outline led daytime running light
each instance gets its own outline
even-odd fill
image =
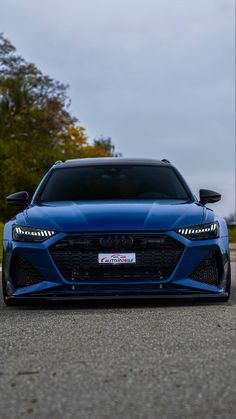
[[[28,242],[37,242],[39,243],[44,241],[48,239],[56,234],[56,231],[30,227],[22,226],[18,225],[14,225],[12,231],[12,236],[13,240],[17,241]]]
[[[185,235],[195,234],[199,234],[207,232],[211,232],[216,231],[218,226],[217,226],[216,222],[209,227],[197,228],[185,228],[179,229],[176,231],[180,234]]]
[[[36,236],[45,237],[49,237],[55,234],[55,231],[43,230],[26,230],[28,229],[22,230],[21,227],[16,227],[15,230],[16,233],[20,235]]]

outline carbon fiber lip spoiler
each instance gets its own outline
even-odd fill
[[[71,295],[65,294],[64,296],[55,294],[51,295],[45,293],[44,295],[36,294],[31,295],[27,297],[8,297],[9,300],[18,301],[24,303],[36,301],[50,301],[54,302],[59,301],[72,301],[111,300],[154,300],[158,301],[189,300],[211,300],[220,300],[220,299],[228,296],[228,293],[189,293],[181,293],[169,295],[165,294],[164,295],[156,294],[121,294],[102,294],[92,295],[84,294]]]

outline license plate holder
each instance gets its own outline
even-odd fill
[[[134,253],[99,253],[98,256],[98,263],[101,264],[105,265],[107,264],[111,265],[130,264],[135,264],[136,262],[136,254]]]

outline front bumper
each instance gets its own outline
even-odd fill
[[[228,297],[228,292],[223,292],[215,294],[211,293],[194,293],[188,292],[190,293],[166,294],[155,293],[145,294],[146,293],[138,294],[104,294],[94,294],[88,295],[78,294],[79,295],[71,294],[66,294],[62,295],[56,294],[48,294],[40,293],[36,295],[30,294],[26,296],[22,297],[7,297],[8,300],[16,302],[22,303],[39,302],[63,302],[89,301],[100,300],[98,301],[109,300],[121,301],[126,300],[134,300],[138,301],[143,300],[173,301],[208,301],[212,301],[216,302]]]
[[[154,280],[150,277],[144,280],[108,281],[76,281],[66,280],[62,275],[51,254],[50,249],[57,242],[68,235],[60,233],[42,243],[26,243],[10,241],[4,241],[4,278],[9,299],[29,301],[42,300],[90,300],[99,299],[150,299],[157,298],[161,300],[192,299],[214,299],[226,297],[225,287],[229,265],[229,250],[227,237],[221,237],[213,240],[191,241],[172,231],[160,233],[179,241],[183,246],[183,251],[169,278]],[[16,256],[25,257],[42,278],[38,283],[22,287],[15,287],[13,277],[15,273],[13,261]],[[217,253],[218,284],[205,283],[191,278],[192,274],[212,250]]]

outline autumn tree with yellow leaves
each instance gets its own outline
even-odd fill
[[[5,202],[5,196],[19,190],[26,190],[32,194],[39,181],[51,165],[57,160],[63,160],[73,158],[96,157],[112,156],[116,155],[114,146],[109,138],[100,138],[91,142],[88,137],[84,128],[79,125],[78,119],[72,116],[70,112],[70,101],[67,94],[68,86],[59,82],[44,74],[33,64],[28,62],[18,55],[15,48],[10,41],[0,34],[0,220],[7,218],[10,214]]]

